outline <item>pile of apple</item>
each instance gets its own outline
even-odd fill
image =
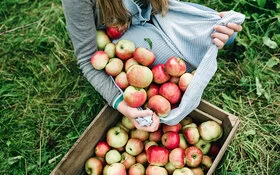
[[[111,42],[110,38],[105,31],[101,30],[97,32],[97,41],[98,51],[93,54],[91,58],[91,63],[96,70],[105,70],[106,73],[114,78],[115,82],[123,91],[124,100],[129,106],[137,108],[139,107],[148,108],[156,112],[159,117],[166,117],[169,113],[171,109],[176,107],[180,102],[182,95],[186,90],[193,76],[193,73],[188,73],[186,63],[180,58],[173,56],[167,59],[167,61],[163,64],[152,65],[155,61],[156,57],[154,53],[149,49],[140,46],[135,48],[135,45],[131,40],[121,39],[116,43]]]
[[[198,123],[194,121],[191,117],[186,117],[179,123],[175,125],[169,125],[161,124],[159,129],[154,132],[149,132],[137,129],[130,121],[127,117],[123,116],[119,123],[109,128],[106,133],[106,138],[98,142],[94,148],[94,154],[86,161],[85,166],[86,173],[92,175],[146,175],[202,175],[207,173],[220,149],[218,142],[224,132],[220,124],[211,120]]]

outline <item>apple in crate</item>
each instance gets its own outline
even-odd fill
[[[126,73],[129,68],[130,67],[133,65],[139,65],[139,63],[133,58],[129,58],[129,59],[125,61],[124,66],[125,71]]]
[[[136,138],[142,140],[140,141],[144,141],[148,139],[149,138],[149,134],[151,134],[147,131],[138,129],[133,129],[135,130],[131,130],[130,134],[130,138]]]
[[[125,166],[121,163],[114,163],[110,165],[108,164],[104,167],[103,174],[104,175],[127,175]]]
[[[136,156],[136,162],[142,164],[146,164],[147,163],[147,159],[146,152],[142,152]]]
[[[115,82],[122,90],[126,89],[129,85],[129,82],[128,84],[126,73],[122,71],[123,72],[121,72],[116,76],[115,77]]]
[[[162,131],[158,129],[159,130],[153,131],[155,132],[150,132],[149,136],[149,140],[152,141],[158,142],[161,141],[162,133]]]
[[[209,152],[211,147],[211,143],[209,142],[204,141],[203,139],[199,139],[199,141],[194,145],[197,146],[199,148],[200,148],[204,155],[207,154],[209,153],[207,152]]]
[[[127,143],[125,147],[125,151],[131,155],[134,156],[136,156],[142,152],[144,148],[143,142],[139,139],[135,138],[130,138]]]
[[[90,61],[92,65],[95,69],[100,70],[104,69],[107,64],[109,60],[109,56],[104,51],[100,50],[96,52],[92,55],[92,56],[90,60]]]
[[[211,147],[209,151],[209,155],[213,157],[217,156],[220,150],[220,146],[219,143],[215,142],[212,142],[211,145]]]
[[[125,127],[129,130],[135,129],[135,126],[130,120],[127,116],[123,116],[121,122],[124,127]]]
[[[122,39],[120,40],[116,43],[116,45],[115,52],[117,57],[123,60],[126,60],[133,57],[133,54],[135,50],[135,44],[131,41],[126,39]]]
[[[119,151],[114,149],[112,149],[108,151],[105,156],[105,160],[107,164],[111,164],[115,163],[120,162],[121,158],[121,155]]]
[[[109,37],[106,33],[105,31],[101,30],[97,30],[96,35],[97,46],[98,50],[104,50],[105,48],[108,43],[111,43],[111,41]]]
[[[213,163],[212,158],[211,157],[207,155],[203,155],[203,157],[201,163],[202,166],[204,170],[207,170],[205,171],[209,170]]]
[[[158,145],[158,143],[154,141],[148,140],[147,139],[144,143],[144,150],[147,151],[150,146],[154,145]]]
[[[143,164],[137,163],[135,164],[130,167],[128,171],[128,175],[145,175],[145,168]]]
[[[163,124],[162,126],[162,130],[164,134],[165,133],[169,131],[178,132],[180,132],[182,128],[182,126],[179,122],[178,124],[172,125]]]
[[[171,110],[171,105],[169,101],[167,99],[160,95],[155,95],[151,97],[148,101],[147,107],[152,110],[154,110],[159,117],[166,117],[169,113]]]
[[[168,172],[168,174],[173,174],[173,173],[176,168],[170,161],[164,166],[165,168]]]
[[[126,169],[130,168],[130,167],[136,163],[136,158],[128,153],[127,152],[123,152],[121,155],[121,157],[120,164],[121,162],[124,166],[125,164]]]
[[[180,77],[178,85],[180,89],[184,92],[185,92],[189,85],[193,77],[193,75],[189,73],[185,73],[181,76]]]
[[[140,65],[133,65],[128,69],[127,74],[127,79],[130,85],[140,88],[145,88],[149,86],[152,83],[153,79],[153,74],[150,68],[146,66]]]
[[[151,83],[146,92],[147,92],[147,97],[149,100],[152,96],[157,95],[159,94],[159,90],[160,86],[159,85],[155,83]]]
[[[187,143],[192,144],[192,145],[197,143],[199,141],[200,137],[200,135],[197,127],[186,127],[183,131],[183,133],[187,142]]]
[[[105,46],[104,51],[105,52],[108,54],[109,58],[114,58],[115,56],[115,43],[111,43],[113,42],[109,43]]]
[[[161,141],[164,146],[168,149],[173,149],[179,147],[180,139],[179,134],[176,132],[171,131],[164,133],[162,136],[162,137]]]
[[[182,167],[184,168],[177,169],[174,171],[172,175],[194,175],[191,169],[187,167]]]
[[[168,175],[168,173],[166,169],[164,167],[152,165],[148,165],[148,167],[146,169],[146,175]]]
[[[103,166],[102,161],[96,158],[92,157],[88,159],[85,164],[85,170],[87,174],[92,175],[101,175],[102,173]]]
[[[111,128],[107,131],[106,136],[106,140],[109,146],[113,147],[114,148],[120,148],[122,147],[127,143],[128,139],[128,133],[120,127],[118,127],[116,126]]]
[[[100,141],[96,144],[95,148],[94,153],[95,151],[95,155],[99,157],[104,158],[106,154],[111,148],[106,141]]]
[[[117,39],[121,37],[125,32],[127,28],[127,26],[125,25],[120,27],[116,26],[107,26],[106,28],[106,32],[108,36],[112,39]]]
[[[191,168],[192,171],[194,175],[204,175],[204,172],[201,167],[194,167],[196,168]]]
[[[217,140],[222,137],[223,133],[223,129],[222,126],[215,121],[211,120],[203,122],[198,126],[199,135],[200,133],[201,138],[207,142],[213,142]]]
[[[123,68],[124,65],[122,60],[118,58],[113,58],[109,59],[109,60],[106,66],[105,65],[105,70],[107,74],[115,77],[116,76],[122,72]]]
[[[166,61],[165,65],[165,69],[170,76],[179,77],[185,73],[187,69],[186,64],[183,59],[173,56],[171,57]]]
[[[179,147],[185,149],[189,146],[188,145],[183,134],[184,133],[179,133],[180,140]]]
[[[183,168],[185,165],[185,152],[183,148],[175,148],[171,150],[169,154],[169,162],[171,162],[174,166],[176,168]]]
[[[168,81],[169,81],[170,77],[170,76],[165,70],[165,65],[163,64],[158,64],[154,66],[153,66],[151,70],[152,70],[153,76],[153,81],[158,84],[162,84]]]
[[[134,52],[134,59],[139,63],[145,66],[149,66],[153,64],[156,58],[155,54],[150,50],[149,50],[146,48],[139,46],[141,47],[137,47]]]
[[[203,155],[202,151],[197,147],[195,146],[191,146],[185,149],[186,162],[186,165],[189,167],[198,167],[200,164],[202,160]]]
[[[146,91],[142,88],[138,88],[130,85],[124,90],[123,95],[124,100],[130,107],[134,107],[137,108],[141,106],[146,102],[147,96]]]
[[[151,145],[153,146],[150,146],[146,152],[148,162],[150,165],[163,166],[169,161],[169,150],[166,148],[162,146],[155,145]]]

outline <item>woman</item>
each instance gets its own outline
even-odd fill
[[[184,35],[189,35],[175,29],[169,33],[163,30],[164,25],[173,25],[183,29],[184,21],[180,27],[181,21],[176,20],[177,17],[184,17],[184,2],[174,0],[89,0],[62,0],[66,21],[67,29],[70,37],[73,43],[74,49],[81,69],[85,76],[92,85],[103,97],[110,105],[129,118],[137,128],[152,132],[158,129],[159,123],[159,117],[154,114],[152,110],[140,110],[128,106],[123,100],[121,91],[115,84],[110,76],[103,71],[94,70],[90,62],[90,58],[97,49],[96,40],[96,30],[104,28],[111,25],[120,27],[127,26],[127,30],[122,38],[130,39],[138,46],[147,44],[142,38],[150,38],[154,44],[152,50],[157,56],[157,63],[164,62],[168,56],[177,56],[184,59],[184,48],[176,46],[180,44],[174,43],[175,40],[170,35],[176,33],[176,38],[179,42],[183,42]],[[219,25],[214,27],[215,32],[210,36],[214,39],[212,41],[220,50],[226,44],[234,33],[241,31],[242,27],[237,24],[231,23],[226,26]],[[149,126],[142,126],[134,119],[144,116],[152,116],[153,123]],[[206,8],[192,3],[191,5],[201,9]],[[218,13],[217,16],[223,17],[224,13]]]

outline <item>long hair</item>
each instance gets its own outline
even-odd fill
[[[100,12],[101,21],[106,25],[110,25],[121,26],[128,25],[131,20],[131,15],[127,10],[122,2],[122,0],[98,0],[97,3],[99,9],[100,7]],[[152,6],[152,12],[153,14],[157,14],[161,13],[163,16],[167,13],[168,7],[168,0],[147,0]]]

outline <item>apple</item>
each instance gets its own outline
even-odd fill
[[[170,76],[179,77],[185,73],[187,69],[187,68],[186,64],[183,59],[173,56],[171,57],[166,61],[165,66],[166,71]]]
[[[129,68],[133,65],[139,65],[139,63],[133,58],[129,58],[129,59],[125,61],[124,66],[125,72],[127,72]]]
[[[176,168],[171,162],[169,162],[164,166],[165,168],[168,172],[168,174],[173,174],[173,173]]]
[[[151,97],[148,101],[147,107],[152,110],[156,112],[156,114],[160,117],[166,117],[169,113],[171,110],[171,106],[170,102],[167,99],[160,95],[155,95]]]
[[[202,139],[198,139],[200,140],[193,146],[196,146],[201,149],[201,150],[204,155],[207,154],[209,153],[207,152],[209,152],[211,147],[211,143],[210,142],[206,142]]]
[[[180,122],[182,126],[183,126],[193,123],[193,122],[192,118],[187,116],[188,117],[183,118]]]
[[[170,160],[168,160],[169,158],[169,153],[168,149],[162,146],[155,145],[151,145],[153,146],[150,146],[146,152],[148,162],[150,165],[163,166]]]
[[[126,169],[124,165],[121,163],[114,163],[110,165],[106,165],[103,171],[103,175],[126,175],[127,173],[126,174]]]
[[[137,108],[141,106],[146,102],[147,96],[146,91],[142,88],[138,88],[134,86],[130,85],[124,90],[123,95],[124,101],[131,107]]]
[[[117,148],[112,148],[120,152],[123,152],[125,150],[125,146]]]
[[[111,148],[106,141],[100,141],[96,144],[95,148],[94,153],[95,151],[95,155],[99,157],[104,158],[106,154]]]
[[[130,85],[140,88],[145,88],[149,86],[152,83],[153,79],[153,74],[149,67],[141,65],[132,65],[127,71],[127,79]]]
[[[164,133],[162,136],[162,137],[161,141],[164,146],[168,149],[173,149],[179,147],[180,139],[179,134],[176,132],[171,131]]]
[[[149,136],[149,140],[151,141],[160,142],[161,140],[162,135],[162,131],[158,129],[159,130],[153,131],[155,132],[150,132]]]
[[[120,127],[114,126],[116,127],[112,127],[107,131],[106,136],[106,140],[109,146],[113,147],[114,148],[118,148],[122,147],[127,143],[128,139],[128,133]]]
[[[182,92],[185,92],[189,85],[193,77],[193,75],[189,73],[185,73],[181,76],[180,77],[178,85]]]
[[[121,27],[115,26],[107,26],[106,28],[106,32],[108,36],[112,39],[119,39],[125,32],[127,28],[127,26],[125,25]]]
[[[128,129],[129,130],[135,129],[136,127],[135,126],[127,116],[123,116],[121,121],[122,125]]]
[[[119,121],[115,126],[121,127],[121,128],[127,132],[129,132],[129,129],[128,129],[123,125],[121,121]]]
[[[147,99],[150,99],[152,96],[157,95],[159,94],[159,90],[160,86],[157,84],[152,82],[146,91],[147,93]]]
[[[115,163],[120,162],[121,158],[121,156],[120,152],[114,149],[112,149],[108,151],[105,156],[105,160],[107,164],[111,164]]]
[[[203,122],[198,126],[199,135],[200,133],[201,138],[207,142],[213,142],[217,140],[222,137],[223,133],[223,129],[221,125],[215,121],[211,120]]]
[[[126,73],[122,71],[123,72],[121,72],[116,76],[115,77],[115,82],[117,85],[118,86],[123,90],[124,90],[129,86],[129,82],[128,84]]]
[[[180,77],[176,77],[172,76],[169,80],[169,81],[174,83],[176,84],[180,83],[179,82]]]
[[[111,43],[111,41],[109,37],[104,30],[97,30],[96,35],[97,46],[98,50],[104,50],[105,46],[109,43]]]
[[[184,129],[183,132],[184,135],[187,142],[187,143],[192,144],[192,145],[197,143],[199,141],[200,137],[200,135],[197,127],[188,127]]]
[[[85,164],[85,169],[87,174],[92,175],[101,175],[103,167],[102,161],[96,158],[92,157],[88,159],[87,160]]]
[[[201,163],[203,155],[202,151],[197,147],[195,146],[191,146],[185,149],[186,162],[186,165],[189,167],[196,167]]]
[[[147,151],[150,146],[154,145],[158,145],[158,143],[154,141],[146,140],[148,141],[144,142],[144,150]]]
[[[192,171],[194,175],[204,175],[204,172],[201,167],[194,167],[196,168],[191,168]]]
[[[140,46],[136,48],[134,52],[134,59],[139,63],[145,66],[149,66],[153,64],[156,58],[155,54],[150,50],[149,50],[146,48]]]
[[[129,168],[128,173],[128,175],[145,175],[145,169],[144,165],[140,164],[141,163],[137,163],[133,165]]]
[[[169,156],[169,162],[170,162],[177,168],[183,168],[185,165],[185,154],[184,149],[179,147],[180,148],[175,148],[170,151]]]
[[[104,69],[107,64],[109,61],[109,56],[104,51],[100,50],[98,51],[96,51],[92,56],[90,60],[90,61],[92,65],[96,70],[100,70]]]
[[[168,175],[168,174],[167,170],[163,167],[153,165],[149,165],[146,169],[146,175]]]
[[[144,141],[148,139],[149,138],[149,134],[151,134],[147,131],[138,129],[135,129],[131,130],[130,134],[130,138],[136,138],[142,140],[140,141]]]
[[[125,147],[125,151],[131,155],[134,156],[136,156],[142,152],[144,148],[143,142],[139,139],[135,138],[130,138],[127,143]]]
[[[162,130],[164,134],[165,133],[169,131],[178,132],[182,129],[182,126],[179,122],[178,124],[172,125],[163,124],[162,126]]]
[[[209,170],[213,163],[212,158],[211,157],[207,155],[203,155],[201,163],[203,169],[207,171],[208,170]]]
[[[211,145],[209,152],[209,155],[213,157],[216,157],[218,154],[220,149],[220,145],[216,142],[212,142]]]
[[[175,104],[175,103],[179,102],[179,101],[181,98],[181,92],[179,86],[174,83],[170,82],[166,82],[162,84],[159,89],[159,94],[166,98],[171,104]]]
[[[113,76],[117,76],[121,71],[122,73],[123,67],[124,65],[122,60],[118,58],[113,58],[109,59],[109,60],[106,66],[105,65],[105,70],[107,74]]]
[[[163,64],[158,64],[154,66],[153,66],[151,70],[152,70],[153,76],[153,81],[158,84],[162,84],[166,82],[170,79],[170,75],[165,71],[165,65]]]
[[[120,164],[121,162],[124,166],[125,164],[125,168],[128,169],[134,164],[136,163],[136,158],[128,153],[127,152],[123,152],[121,155],[121,157]]]
[[[108,54],[109,58],[114,58],[115,56],[115,43],[109,42],[111,43],[106,44],[105,49],[104,47],[104,52]]]
[[[183,132],[186,128],[193,127],[197,128],[198,127],[196,123],[193,122],[189,124],[183,126],[182,128]]]
[[[135,44],[131,41],[126,39],[122,39],[120,40],[116,43],[116,45],[115,52],[117,57],[123,60],[126,60],[133,57],[133,54],[135,50]]]
[[[187,167],[182,167],[184,168],[176,169],[173,173],[173,175],[194,175],[191,169]]]
[[[185,149],[188,147],[188,146],[183,134],[181,133],[179,133],[180,140],[179,147]]]
[[[147,163],[147,159],[146,152],[142,152],[136,156],[136,162],[144,165],[145,164]]]

